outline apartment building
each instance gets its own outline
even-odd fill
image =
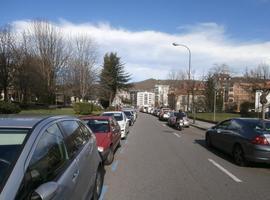
[[[155,106],[166,106],[170,105],[168,103],[168,98],[169,90],[170,86],[169,85],[165,85],[157,84],[154,89],[155,93]]]
[[[149,106],[150,107],[154,107],[155,103],[155,93],[151,92],[143,91],[145,92],[137,92],[136,99],[137,97],[137,102],[136,106],[139,107]]]

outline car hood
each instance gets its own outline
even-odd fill
[[[103,143],[107,141],[108,139],[109,141],[108,133],[96,133],[95,136],[96,136],[97,146],[103,146]]]

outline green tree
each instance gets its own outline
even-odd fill
[[[124,64],[120,61],[120,57],[117,56],[117,53],[109,53],[105,54],[102,68],[100,76],[100,98],[101,102],[108,102],[103,104],[105,105],[106,104],[110,106],[118,90],[126,90],[131,87],[131,84],[127,83],[131,80],[131,75],[126,72],[125,73]]]

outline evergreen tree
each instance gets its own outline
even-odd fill
[[[105,53],[102,69],[100,76],[100,97],[101,103],[107,107],[107,105],[111,106],[111,104],[118,90],[126,90],[131,87],[131,84],[127,83],[131,80],[130,74],[126,73],[124,69],[124,64],[120,62],[120,57],[117,56],[117,53],[107,53],[106,55]]]

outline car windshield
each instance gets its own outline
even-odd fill
[[[23,148],[24,142],[25,144],[26,137],[29,131],[28,129],[0,129],[0,191],[1,191],[15,164]]]
[[[117,121],[122,121],[123,119],[122,113],[103,113],[102,116],[114,116]]]
[[[109,126],[109,122],[108,120],[100,119],[87,119],[89,120],[84,120],[91,130],[95,133],[108,133],[110,130]]]
[[[129,111],[124,111],[124,112],[129,119],[132,115],[133,114]]]

